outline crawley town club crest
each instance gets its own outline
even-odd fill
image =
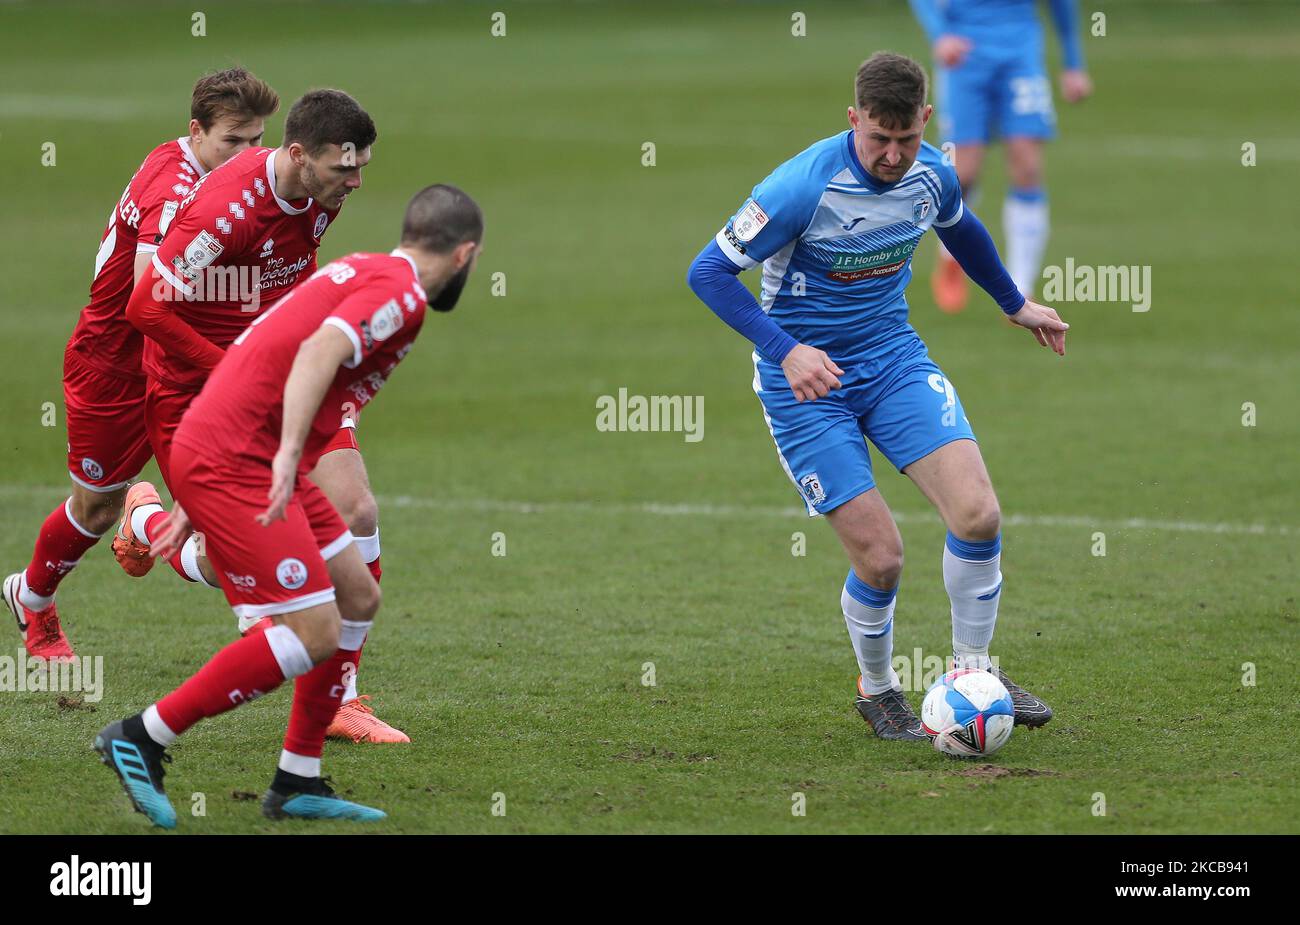
[[[278,565],[276,571],[277,579],[282,586],[289,590],[295,590],[303,586],[307,579],[307,568],[301,560],[296,558],[284,558]]]

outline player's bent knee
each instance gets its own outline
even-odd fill
[[[372,580],[367,584],[361,584],[359,588],[352,589],[345,597],[341,596],[338,602],[342,618],[350,621],[367,622],[375,618],[382,602],[382,593],[378,584]]]
[[[989,500],[970,506],[958,513],[954,523],[949,525],[949,529],[961,539],[976,540],[988,540],[998,535],[1001,521],[1000,509],[995,499]]]
[[[371,536],[378,531],[378,508],[376,500],[371,492],[367,489],[362,489],[351,505],[345,518],[351,532],[357,536]]]
[[[859,574],[859,577],[869,585],[882,590],[887,590],[898,586],[903,567],[903,557],[901,548],[896,551],[888,550],[879,550],[869,553],[861,564],[861,568],[868,574]],[[855,566],[856,572],[859,566]]]
[[[125,497],[125,490],[110,492],[94,492],[79,488],[73,492],[71,511],[78,524],[88,531],[97,534],[103,534],[113,527],[121,516]]]
[[[312,608],[308,611],[284,615],[284,624],[289,626],[302,643],[313,663],[318,664],[332,656],[338,650],[341,631],[341,623],[338,610],[332,606],[327,608]]]

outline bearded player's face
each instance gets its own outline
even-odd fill
[[[358,151],[352,147],[329,144],[315,157],[305,153],[301,174],[301,181],[308,194],[325,208],[332,211],[339,209],[347,196],[362,185],[361,170],[371,159],[371,149],[367,147]]]

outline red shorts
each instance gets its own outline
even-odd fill
[[[73,480],[92,491],[106,492],[121,488],[144,467],[152,453],[147,435],[143,402],[145,390],[145,382],[110,376],[94,368],[75,351],[68,348],[65,352],[63,378],[68,440],[68,469]]]
[[[172,440],[185,411],[197,396],[197,392],[172,388],[151,377],[147,381],[144,398],[144,416],[149,442],[165,483],[175,496],[174,488],[169,470]]]
[[[267,508],[271,466],[236,469],[182,443],[171,444],[171,489],[176,500],[183,506],[196,532],[203,533],[203,550],[216,569],[226,598],[238,616],[254,618],[297,611],[334,600],[334,590],[325,563],[353,542],[352,533],[321,490],[304,476],[300,476],[284,518],[264,527],[254,519]]]

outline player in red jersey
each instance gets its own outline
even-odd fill
[[[368,162],[376,134],[373,121],[354,99],[339,90],[316,90],[305,95],[289,109],[282,147],[248,149],[198,184],[181,205],[152,262],[152,273],[138,283],[127,307],[127,319],[146,335],[143,365],[148,377],[145,393],[145,418],[154,454],[168,486],[171,439],[185,411],[228,346],[248,324],[311,275],[316,266],[316,249],[347,196],[361,185],[360,171]],[[347,519],[376,581],[380,575],[377,509],[350,425],[339,428],[312,480]],[[142,481],[129,491],[113,550],[127,573],[142,576],[153,564],[148,545],[166,519],[156,488]],[[408,736],[384,722],[357,696],[354,677],[331,735],[353,741],[409,742]],[[200,551],[201,538],[194,536],[168,561],[183,578],[217,587],[217,579]]]
[[[407,207],[399,247],[389,254],[355,254],[326,266],[260,317],[233,341],[172,437],[169,469],[177,506],[156,540],[159,555],[168,554],[194,528],[202,533],[226,598],[240,617],[271,618],[271,626],[230,643],[185,683],[144,711],[104,727],[93,744],[105,763],[118,775],[135,808],[161,827],[175,827],[177,817],[162,787],[164,751],[185,729],[296,678],[290,718],[278,767],[261,807],[267,817],[382,819],[384,812],[337,798],[320,777],[322,745],[351,669],[379,608],[380,592],[342,518],[308,476],[338,427],[340,409],[369,403],[413,344],[424,319],[424,305],[450,311],[476,261],[483,230],[482,213],[471,198],[453,186],[435,185],[418,192]]]
[[[208,172],[262,139],[264,120],[278,109],[278,95],[266,84],[240,67],[207,74],[194,85],[188,134],[154,148],[134,174],[112,212],[96,258],[89,302],[83,309],[64,354],[64,389],[68,436],[68,470],[73,483],[71,496],[48,515],[39,532],[30,564],[3,580],[3,595],[32,656],[54,660],[71,659],[73,652],[61,627],[54,598],[59,583],[87,552],[120,518],[129,480],[139,472],[151,455],[143,414],[145,383],[141,363],[142,336],[125,319],[125,309],[135,282],[141,277],[181,201]]]

